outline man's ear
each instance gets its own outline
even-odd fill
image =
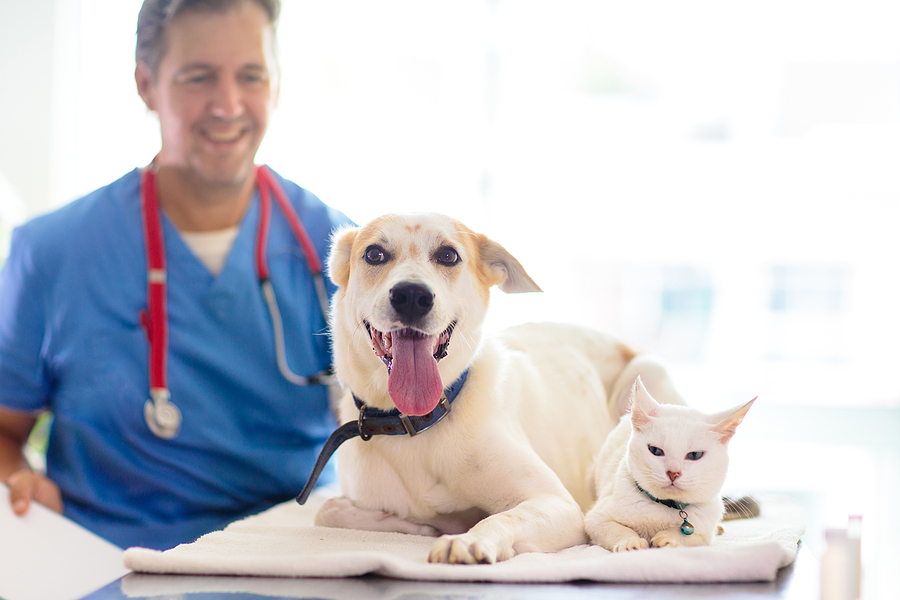
[[[135,73],[135,80],[138,93],[145,104],[150,111],[156,111],[157,107],[155,89],[155,78],[149,66],[144,63],[139,61],[136,66]]]
[[[274,74],[272,76],[270,92],[272,95],[272,105],[273,109],[279,107],[280,102],[281,80],[280,66],[276,63],[274,70]]]
[[[353,243],[358,235],[359,228],[355,227],[346,227],[338,230],[333,234],[331,248],[327,262],[328,274],[331,279],[338,287],[346,288],[349,282],[351,255]]]

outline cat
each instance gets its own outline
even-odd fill
[[[644,549],[651,547],[709,545],[717,532],[725,509],[720,494],[728,466],[727,444],[756,398],[737,408],[710,415],[681,405],[661,404],[654,400],[638,377],[632,387],[630,415],[626,413],[608,437],[594,461],[591,486],[595,490],[596,501],[585,517],[585,530],[591,542],[614,552]]]

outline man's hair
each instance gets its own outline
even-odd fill
[[[178,16],[190,11],[223,12],[248,0],[144,0],[138,18],[136,37],[136,61],[147,65],[155,77],[163,57],[167,49],[166,31],[168,27]],[[273,28],[276,26],[281,8],[281,0],[249,0],[259,5],[266,13]]]

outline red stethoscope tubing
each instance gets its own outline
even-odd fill
[[[155,410],[165,409],[170,412],[179,413],[174,406],[168,403],[169,393],[167,378],[168,331],[166,263],[162,223],[157,196],[155,169],[151,166],[143,170],[141,184],[141,205],[148,272],[148,310],[141,314],[142,324],[146,330],[150,347],[149,366],[151,402],[156,409],[146,408],[148,424],[157,435],[164,438],[174,436],[180,426],[180,413],[173,416],[174,425],[170,427],[150,422],[159,420],[149,416]],[[325,292],[322,277],[322,263],[299,217],[270,169],[264,165],[256,167],[256,181],[259,192],[260,211],[255,250],[257,275],[272,316],[276,330],[276,345],[279,367],[289,380],[302,385],[327,382],[324,374],[308,378],[293,375],[287,366],[284,352],[280,318],[271,284],[265,253],[271,218],[271,197],[274,196],[305,256],[309,270],[313,274],[323,311],[327,316],[327,296],[321,297]]]
[[[269,279],[269,273],[265,258],[265,252],[271,215],[271,204],[270,195],[274,196],[293,233],[303,250],[310,272],[316,275],[321,274],[323,269],[321,261],[305,229],[282,188],[275,179],[271,171],[265,164],[257,168],[257,184],[260,195],[260,223],[257,237],[256,254],[257,273],[261,282]]]
[[[168,391],[167,380],[167,354],[168,342],[167,311],[166,262],[161,219],[157,198],[155,170],[148,168],[143,173],[141,189],[141,198],[145,246],[148,269],[148,303],[149,315],[145,314],[145,321],[144,325],[148,335],[150,351],[150,384],[151,394]]]

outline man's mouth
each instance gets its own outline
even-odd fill
[[[248,130],[244,125],[237,125],[228,127],[204,127],[199,130],[204,138],[215,144],[229,144],[237,142],[245,135]]]
[[[374,352],[384,362],[390,374],[393,366],[394,337],[401,338],[422,340],[432,337],[432,355],[435,360],[439,361],[447,356],[450,340],[457,321],[453,321],[445,330],[438,335],[434,336],[429,336],[413,328],[398,329],[386,332],[382,332],[372,327],[368,321],[363,321],[371,340]]]

